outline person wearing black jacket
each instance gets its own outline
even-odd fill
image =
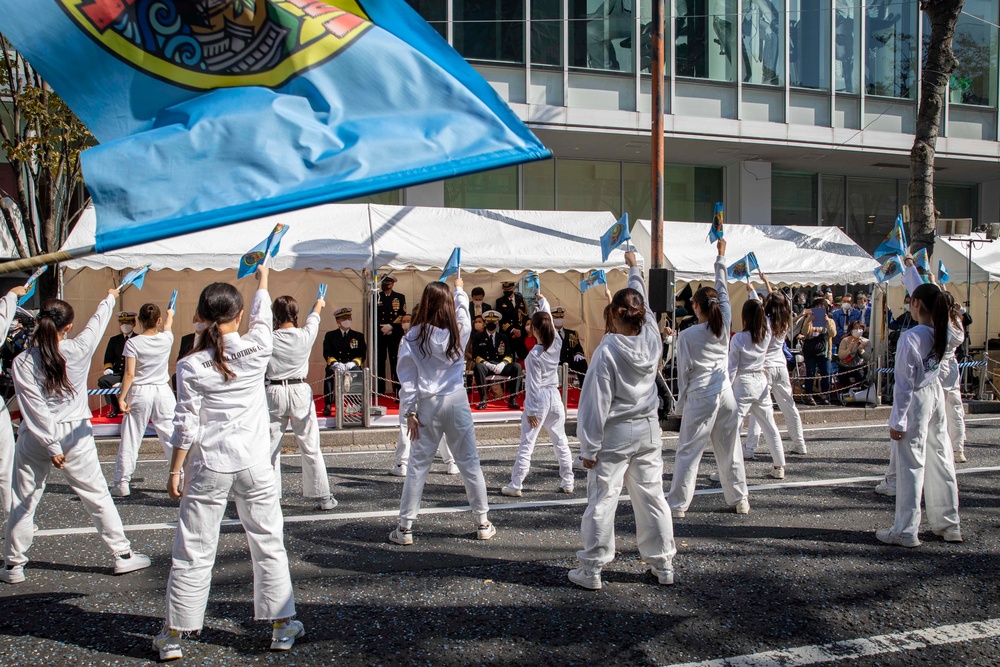
[[[110,389],[121,383],[124,374],[125,360],[123,354],[127,340],[133,336],[136,319],[136,313],[128,311],[123,311],[118,314],[118,322],[121,333],[109,339],[104,356],[104,368],[103,375],[97,382],[99,389]],[[118,399],[118,395],[114,394],[105,395],[105,403],[112,408],[108,418],[117,418],[120,413]]]
[[[478,410],[486,410],[486,380],[489,375],[504,376],[508,378],[504,383],[504,390],[508,397],[508,409],[519,410],[516,398],[518,382],[522,372],[521,366],[515,363],[514,348],[511,339],[497,328],[501,319],[499,311],[492,310],[484,313],[485,331],[474,335],[471,345],[471,353],[474,363],[473,371],[476,385],[479,391],[480,400]]]
[[[495,310],[500,317],[500,331],[508,337],[513,347],[512,356],[515,361],[523,360],[527,356],[525,325],[528,319],[528,313],[526,301],[521,294],[515,292],[515,282],[506,281],[501,284],[503,295],[496,301]]]
[[[398,352],[402,336],[401,319],[407,313],[405,296],[394,291],[394,286],[398,279],[392,276],[385,276],[381,283],[381,290],[378,294],[376,344],[377,342],[377,391],[381,394],[394,394],[394,385],[387,380],[397,381],[396,371]]]
[[[577,331],[563,327],[565,308],[557,307],[551,312],[557,338],[561,341],[560,364],[568,364],[570,370],[580,377],[586,374],[588,365],[582,345]]]
[[[330,416],[335,389],[336,370],[352,370],[362,367],[367,355],[367,345],[363,334],[351,329],[352,321],[352,308],[343,307],[333,312],[339,328],[326,333],[323,343],[323,356],[327,364],[326,375],[324,382],[324,416]]]

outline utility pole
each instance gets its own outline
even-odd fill
[[[658,269],[663,267],[663,231],[664,209],[663,195],[664,191],[664,120],[665,46],[665,0],[653,0],[652,7],[652,52],[651,75],[652,79],[651,166],[651,258],[647,258],[651,268]]]

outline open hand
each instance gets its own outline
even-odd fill
[[[407,431],[411,442],[416,442],[419,437],[419,429],[422,425],[417,416],[412,414],[407,417]]]

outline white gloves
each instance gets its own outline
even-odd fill
[[[489,372],[494,373],[496,372],[496,364],[489,362],[484,361],[483,364],[484,366]]]
[[[494,372],[496,373],[500,373],[505,368],[506,364],[505,362],[501,361],[494,364]]]
[[[574,357],[574,361],[577,362],[584,361],[586,357],[582,354],[576,354]]]
[[[120,381],[119,383],[115,383],[112,387],[113,388],[120,388],[122,383]]]
[[[334,371],[347,370],[346,365],[340,362],[334,362],[331,366],[331,367]]]
[[[109,375],[113,374],[113,369],[109,368],[103,371],[103,375]]]
[[[343,364],[342,365],[345,371],[346,370],[352,370],[359,367],[357,363],[353,361],[350,361]]]
[[[381,325],[381,329],[382,334],[387,335],[391,334],[393,330],[393,328],[391,324],[383,324],[385,325]]]

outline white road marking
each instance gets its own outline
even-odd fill
[[[819,664],[891,653],[896,653],[955,643],[991,638],[1000,636],[1000,619],[978,621],[842,641],[819,645],[806,646],[706,661],[677,664],[669,667],[794,667]]]
[[[748,490],[757,492],[799,488],[837,486],[879,481],[884,478],[880,475],[829,479],[784,482],[749,485]],[[289,516],[284,517],[284,523],[302,523],[382,518],[392,518],[398,516],[398,509],[345,513],[329,513]],[[526,501],[493,504],[489,507],[491,512],[522,510],[530,510],[549,507],[582,506],[588,503],[586,496],[564,500]],[[39,537],[85,534],[97,532],[93,526],[76,528],[39,530],[35,535]],[[176,522],[126,525],[124,529],[128,532],[136,532],[158,530],[175,530]],[[470,511],[470,506],[423,507],[420,514],[452,514]],[[1000,466],[962,469],[955,472],[959,474],[971,474],[1000,472]],[[695,495],[715,495],[723,493],[721,487],[696,489]],[[241,522],[235,518],[222,521],[222,526],[238,526]],[[629,495],[621,495],[619,502],[630,501]]]

